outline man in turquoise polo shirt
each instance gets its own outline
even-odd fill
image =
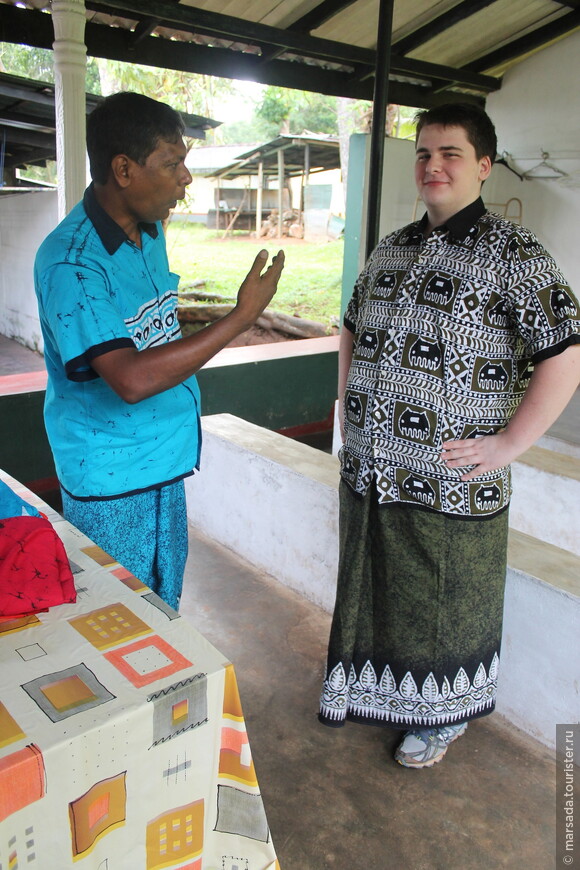
[[[267,252],[261,250],[239,290],[236,306],[228,315],[197,334],[182,339],[177,318],[177,289],[179,277],[169,270],[162,224],[192,179],[185,165],[184,125],[179,114],[165,104],[127,91],[107,98],[88,116],[87,144],[93,181],[83,198],[41,245],[35,262],[35,281],[49,377],[45,405],[45,421],[62,492],[64,515],[176,609],[179,603],[187,548],[186,512],[183,479],[199,466],[200,439],[199,394],[195,373],[215,354],[254,323],[274,295],[285,260],[281,251],[266,271]]]

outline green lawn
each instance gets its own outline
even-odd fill
[[[339,320],[343,253],[343,240],[315,243],[292,239],[256,240],[245,234],[237,234],[224,240],[222,234],[198,224],[171,222],[167,232],[167,244],[171,269],[181,275],[181,286],[196,280],[205,280],[205,292],[234,297],[241,282],[247,273],[257,252],[264,247],[272,256],[281,248],[285,249],[286,263],[277,293],[270,306],[274,310],[331,325]]]

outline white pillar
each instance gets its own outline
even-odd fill
[[[53,45],[54,55],[56,134],[59,220],[63,218],[81,198],[86,185],[86,101],[85,97],[86,51],[84,35],[86,21],[84,0],[52,0],[52,15],[55,37]]]

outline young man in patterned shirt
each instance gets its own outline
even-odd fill
[[[336,727],[348,720],[397,727],[405,732],[394,757],[406,767],[427,767],[442,759],[449,744],[465,731],[468,720],[491,713],[495,707],[505,582],[511,462],[534,443],[557,418],[575,391],[580,376],[579,306],[558,267],[531,232],[487,212],[480,197],[481,186],[491,171],[497,143],[492,121],[478,107],[456,104],[439,107],[418,115],[415,180],[427,212],[421,220],[383,238],[371,256],[357,282],[345,315],[340,347],[339,384],[344,440],[341,456],[339,578],[320,713],[322,723]]]

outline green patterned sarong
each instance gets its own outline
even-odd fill
[[[340,551],[337,596],[330,637],[326,674],[321,701],[320,721],[331,726],[340,726],[347,720],[398,727],[440,727],[491,713],[495,705],[501,639],[507,551],[508,511],[487,519],[461,519],[397,503],[379,508],[375,494],[370,490],[363,499],[354,495],[344,482],[340,485]]]

